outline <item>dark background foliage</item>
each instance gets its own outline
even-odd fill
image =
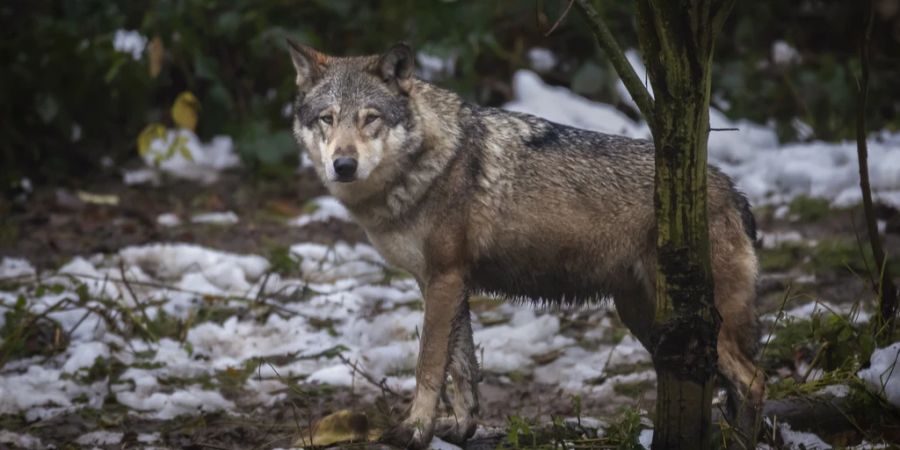
[[[541,75],[550,83],[566,86],[587,97],[615,104],[634,118],[637,114],[616,97],[614,73],[574,9],[550,36],[545,36],[568,5],[564,0],[397,1],[353,0],[170,0],[150,1],[58,0],[8,0],[0,4],[0,56],[4,66],[0,74],[0,181],[6,190],[24,176],[44,182],[77,184],[79,177],[104,170],[103,159],[115,166],[136,156],[135,137],[150,122],[171,123],[168,110],[178,93],[191,90],[202,104],[198,132],[203,139],[218,134],[232,135],[248,168],[293,167],[297,155],[283,111],[293,96],[292,68],[285,52],[285,36],[337,55],[379,52],[397,40],[406,40],[427,54],[455,59],[454,70],[437,81],[478,103],[499,105],[510,99],[512,72],[529,66],[527,50],[536,46],[550,48],[558,58],[558,65]],[[852,138],[858,47],[865,3],[842,0],[805,0],[796,2],[739,2],[719,41],[714,76],[714,104],[730,116],[764,123],[773,121],[782,140]],[[876,0],[869,120],[871,129],[900,128],[900,0]],[[628,0],[597,1],[623,47],[635,48],[633,3]],[[119,29],[134,30],[162,44],[156,57],[145,51],[140,61],[113,49],[114,34]],[[773,63],[772,44],[781,39],[797,50],[800,59],[788,64]],[[810,125],[812,133],[798,132],[797,120]],[[152,60],[158,63],[159,72],[151,75]]]

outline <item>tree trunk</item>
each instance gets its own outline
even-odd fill
[[[710,71],[715,39],[735,0],[637,0],[638,38],[655,96],[651,98],[623,55],[612,35],[588,0],[578,0],[577,4],[591,23],[592,29],[651,128],[656,151],[654,199],[657,223],[656,311],[650,346],[657,375],[657,402],[653,449],[703,449],[711,447],[711,403],[717,370],[717,337],[721,319],[715,308],[709,248],[707,210],[707,145],[709,126]]]
[[[657,227],[656,313],[651,342],[658,391],[653,449],[702,449],[711,447],[711,405],[717,370],[717,339],[721,318],[715,308],[711,267],[707,213],[707,144],[709,129],[709,104],[714,36],[731,6],[727,2],[695,1],[638,0],[639,37],[655,96],[653,137],[656,150],[655,200]]]
[[[711,432],[711,405],[717,368],[716,346],[720,320],[714,304],[708,237],[706,147],[708,124],[708,92],[709,74],[684,73],[689,76],[682,80],[693,85],[694,92],[672,95],[683,101],[665,102],[654,84],[657,93],[656,112],[657,130],[654,134],[656,153],[655,202],[658,233],[657,239],[656,312],[651,341],[653,360],[657,375],[657,401],[653,449],[705,448]],[[661,60],[660,65],[672,67],[672,62]],[[677,91],[679,87],[665,86]]]

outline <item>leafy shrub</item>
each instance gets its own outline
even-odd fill
[[[516,69],[528,66],[527,50],[535,45],[551,49],[559,64],[542,74],[551,83],[569,86],[588,96],[616,104],[634,117],[637,113],[619,101],[612,69],[577,10],[573,9],[549,37],[545,35],[566,7],[566,2],[497,0],[432,2],[359,0],[313,0],[293,3],[282,0],[163,0],[149,3],[120,0],[54,0],[35,2],[12,0],[0,5],[4,34],[0,50],[5,66],[0,75],[0,182],[5,188],[23,176],[66,183],[74,177],[97,173],[105,156],[117,164],[134,156],[138,132],[149,123],[172,124],[167,109],[181,91],[194,92],[202,107],[196,129],[203,139],[222,133],[234,137],[238,150],[252,169],[293,162],[297,152],[289,132],[289,106],[293,96],[292,69],[284,50],[284,37],[289,36],[335,55],[379,52],[395,41],[406,40],[425,53],[454,62],[440,83],[479,103],[499,105],[511,98],[510,79]],[[718,44],[713,84],[718,105],[731,116],[765,122],[773,118],[783,139],[811,138],[837,139],[852,136],[855,101],[855,46],[863,11],[861,4],[831,0],[798,7],[786,2],[739,2]],[[890,82],[900,75],[890,56],[897,54],[899,40],[892,32],[900,17],[875,20],[869,126],[899,128],[900,85]],[[632,1],[616,0],[598,5],[624,48],[636,48]],[[113,47],[118,30],[135,30],[147,39],[149,47],[136,58]],[[772,64],[772,44],[782,39],[797,49],[799,60],[787,65]],[[810,125],[812,133],[797,133],[796,118]]]

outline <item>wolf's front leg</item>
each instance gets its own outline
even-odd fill
[[[385,434],[384,439],[407,448],[426,449],[433,435],[436,412],[447,371],[451,338],[455,318],[465,303],[465,291],[463,272],[452,270],[431,276],[425,286],[425,317],[421,333],[420,346],[416,370],[416,388],[415,395],[408,418],[399,425]]]

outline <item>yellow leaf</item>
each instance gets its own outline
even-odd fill
[[[173,121],[178,127],[195,131],[198,120],[200,105],[196,97],[190,91],[185,91],[178,95],[171,109],[171,113]]]
[[[138,151],[141,156],[146,155],[150,148],[150,146],[155,139],[165,139],[166,129],[162,124],[156,123],[151,123],[144,127],[137,139]]]
[[[294,444],[303,446],[308,445],[325,446],[341,442],[364,441],[369,438],[369,427],[366,415],[348,410],[340,410],[319,420],[313,427],[311,437],[304,431]]]
[[[149,70],[151,77],[156,78],[159,74],[161,72],[164,58],[164,47],[163,42],[159,35],[155,35],[148,46],[149,60]]]
[[[86,203],[101,205],[105,205],[114,206],[118,205],[119,201],[119,197],[115,195],[109,195],[99,194],[83,191],[78,191],[77,196],[80,200]]]

